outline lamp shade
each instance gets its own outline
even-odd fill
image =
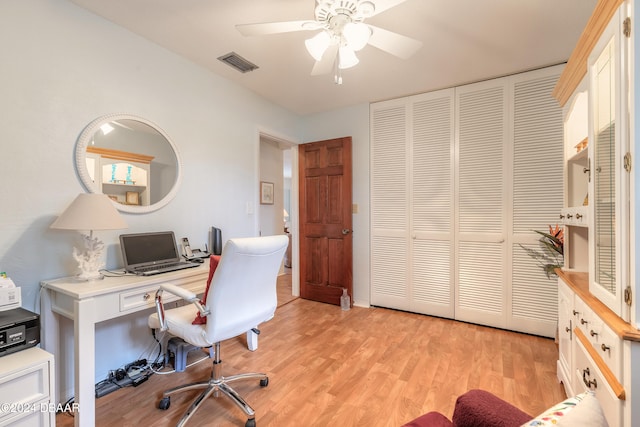
[[[352,49],[347,46],[343,46],[339,48],[339,53],[338,57],[339,61],[339,69],[345,69],[350,68],[358,64],[359,61],[355,53]]]
[[[322,57],[329,46],[331,41],[331,38],[328,32],[322,31],[313,37],[305,41],[305,45],[310,55],[317,61],[321,61]]]
[[[111,230],[128,228],[127,224],[117,210],[110,199],[105,194],[85,193],[81,193],[76,198],[58,218],[53,223],[50,227],[56,229],[83,230],[91,231],[94,230]]]
[[[358,51],[364,48],[367,44],[371,35],[371,30],[366,24],[362,23],[355,23],[351,22],[346,24],[343,30],[343,35],[346,40],[349,47],[354,51]]]

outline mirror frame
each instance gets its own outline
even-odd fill
[[[182,174],[183,164],[177,147],[165,132],[153,122],[138,116],[122,113],[116,113],[102,116],[92,121],[84,128],[77,141],[75,152],[75,159],[76,169],[82,183],[86,191],[92,193],[96,192],[86,165],[86,150],[92,140],[95,133],[103,124],[117,120],[125,119],[138,121],[149,126],[158,132],[170,145],[176,158],[176,179],[172,188],[161,200],[147,206],[126,205],[112,201],[114,205],[119,211],[123,212],[140,214],[152,212],[161,208],[168,204],[176,195],[182,180]]]

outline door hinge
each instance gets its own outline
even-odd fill
[[[631,33],[631,19],[632,18],[628,17],[623,21],[623,34],[628,38],[630,37]]]
[[[623,164],[625,171],[630,172],[631,170],[632,164],[632,160],[630,152],[628,152],[624,155]]]
[[[624,301],[628,307],[632,305],[632,291],[630,286],[627,286],[624,291]]]

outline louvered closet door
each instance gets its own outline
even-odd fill
[[[562,111],[551,94],[563,67],[559,66],[512,77],[513,87],[513,173],[512,187],[513,203],[511,245],[512,250],[510,312],[507,328],[513,330],[553,337],[556,330],[557,308],[557,279],[547,277],[538,263],[525,252],[522,246],[539,250],[538,235],[533,230],[548,231],[548,225],[557,225],[559,212],[563,205],[563,124]]]
[[[456,319],[492,326],[502,327],[506,326],[506,291],[505,271],[507,263],[506,236],[506,196],[505,151],[507,136],[507,87],[504,79],[500,79],[456,88],[456,139],[455,148],[458,161],[456,172],[457,227],[455,241],[457,258],[456,265]]]
[[[371,304],[405,310],[410,310],[409,285],[409,244],[408,153],[408,140],[410,133],[406,98],[387,102],[372,104],[370,111],[371,128],[370,132],[371,220]]]
[[[410,98],[413,137],[410,143],[411,165],[411,216],[410,220],[411,234],[411,279],[410,283],[411,311],[450,318],[454,318],[454,248],[453,244],[454,228],[454,163],[453,148],[454,130],[453,126],[454,104],[454,90],[450,89],[417,96]]]

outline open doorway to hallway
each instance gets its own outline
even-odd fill
[[[259,184],[261,188],[266,184],[269,188],[273,187],[273,198],[265,200],[260,196],[258,214],[258,229],[260,235],[286,234],[289,238],[289,246],[286,252],[278,284],[279,293],[278,298],[278,303],[299,296],[299,289],[298,268],[296,261],[297,251],[297,214],[298,210],[297,181],[297,155],[296,144],[264,133],[260,133],[259,156]],[[288,298],[281,296],[283,286],[289,286]]]

